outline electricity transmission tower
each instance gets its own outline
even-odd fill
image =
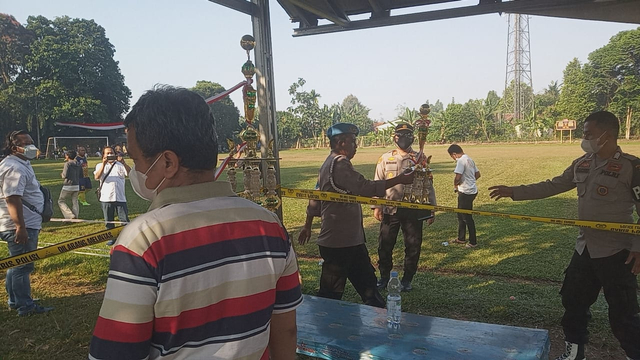
[[[531,69],[530,46],[529,23],[529,15],[509,14],[508,21],[507,58],[504,99],[505,111],[504,109],[505,118],[517,124],[521,123],[534,115],[534,110],[533,91]]]

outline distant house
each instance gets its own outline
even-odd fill
[[[394,129],[396,125],[400,122],[399,120],[395,120],[395,121],[386,122],[382,122],[374,123],[374,127],[376,132],[379,131],[384,131],[388,129]]]

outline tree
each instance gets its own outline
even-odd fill
[[[561,118],[566,118],[572,120],[582,121],[591,113],[596,110],[597,106],[592,90],[593,86],[592,82],[580,63],[576,57],[565,67],[563,78],[563,84],[561,88],[560,95],[557,104],[557,108]]]
[[[562,119],[559,110],[558,112],[557,104],[560,98],[560,87],[557,81],[552,81],[543,91],[542,93],[534,95],[536,118],[543,128],[553,129],[556,121]]]
[[[589,54],[589,63],[585,65],[585,71],[593,83],[594,89],[594,95],[598,108],[604,108],[614,113],[622,120],[628,138],[633,128],[637,129],[640,121],[640,29],[621,32],[611,38],[608,44],[596,50]]]
[[[407,107],[404,106],[400,107],[400,108],[395,120],[397,122],[404,122],[412,124],[414,124],[420,117],[419,113],[415,108],[411,109]]]
[[[316,146],[320,146],[324,141],[324,130],[330,126],[331,120],[327,117],[323,117],[322,110],[319,106],[319,102],[320,94],[313,90],[304,92],[303,88],[306,82],[303,78],[299,78],[297,82],[293,83],[290,87],[288,92],[292,96],[291,103],[293,106],[288,107],[288,111],[292,113],[300,123],[302,132],[304,138],[314,138],[316,142]]]
[[[512,80],[508,87],[504,90],[502,100],[503,105],[505,106],[504,111],[505,118],[510,121],[514,125],[519,125],[518,121],[512,120],[518,116],[514,113],[515,109],[505,107],[515,104],[513,98],[516,88],[516,81]],[[534,97],[532,87],[524,82],[520,83],[521,101],[526,102],[522,104],[523,109],[527,108],[528,101],[533,101]],[[522,119],[530,118],[532,114],[522,114]],[[519,120],[520,123],[526,122],[526,120]]]
[[[25,61],[25,57],[29,52],[29,47],[33,39],[33,34],[21,25],[13,16],[0,13],[0,89],[4,89],[8,87],[22,71]]]
[[[486,141],[490,141],[492,136],[496,132],[497,118],[501,105],[502,107],[501,100],[495,91],[493,90],[489,92],[484,100],[469,100],[468,105],[469,109],[477,121],[477,125],[483,137]],[[479,138],[476,134],[476,138],[479,139]]]
[[[52,120],[99,123],[119,121],[124,113],[129,107],[130,90],[124,83],[124,78],[120,72],[118,62],[114,60],[115,49],[106,36],[104,28],[92,20],[80,19],[72,19],[66,16],[57,18],[51,21],[42,16],[28,17],[27,28],[35,34],[36,39],[31,46],[31,54],[27,56],[26,70],[37,95],[43,99],[41,108],[43,113],[48,114]]]
[[[72,131],[54,127],[53,122],[58,121],[101,123],[122,121],[122,114],[129,109],[130,90],[124,85],[124,79],[113,56],[116,50],[106,37],[104,29],[92,20],[74,19],[63,17],[51,21],[44,17],[29,17],[24,32],[11,16],[1,16],[0,21],[3,42],[0,46],[3,58],[0,100],[0,129],[5,131],[16,127],[41,130],[44,138],[63,131]],[[27,43],[28,51],[24,50]]]
[[[25,58],[29,53],[29,47],[34,38],[32,33],[22,26],[12,15],[0,14],[0,131],[3,135],[16,128],[27,128],[34,112],[28,101],[32,97],[30,89],[24,86],[24,79],[19,78],[24,74]]]
[[[295,148],[301,148],[302,133],[300,123],[290,111],[277,111],[277,123],[279,146],[281,148],[287,148],[295,145]]]
[[[220,100],[209,105],[216,124],[216,129],[220,145],[226,144],[225,138],[235,141],[241,128],[240,123],[240,114],[238,109],[232,100],[228,96]],[[190,89],[206,99],[227,90],[219,84],[214,82],[201,80],[196,82],[196,85]]]
[[[361,135],[366,135],[374,130],[373,122],[369,117],[370,109],[363,105],[356,96],[350,94],[343,100],[340,106],[340,120],[343,122],[347,122],[352,123],[358,126]]]

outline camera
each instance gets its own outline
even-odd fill
[[[107,155],[107,159],[108,161],[112,161],[117,159],[117,156],[115,155]]]

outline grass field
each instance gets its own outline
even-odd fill
[[[403,294],[403,311],[419,314],[510,325],[549,329],[552,340],[552,355],[559,353],[564,345],[559,320],[563,311],[558,293],[565,268],[573,252],[577,228],[488,217],[475,217],[480,247],[469,250],[460,245],[443,246],[442,242],[455,238],[457,226],[455,214],[438,214],[433,225],[425,228],[419,272],[414,279],[414,291]],[[0,359],[80,359],[86,356],[92,331],[100,306],[108,269],[108,257],[65,254],[37,262],[32,278],[33,296],[40,298],[44,305],[57,307],[51,314],[21,318],[4,306],[0,308]],[[552,217],[577,218],[577,201],[574,191],[543,200],[522,202],[503,200],[496,202],[489,199],[487,187],[499,184],[513,185],[541,181],[559,174],[582,152],[578,144],[464,145],[464,149],[476,162],[482,174],[478,184],[480,191],[475,203],[475,209],[481,210]],[[327,149],[315,150],[281,151],[281,170],[282,186],[309,189],[315,185],[318,169],[328,153]],[[586,357],[596,359],[618,359],[625,358],[608,326],[606,303],[602,295],[592,309],[591,340]],[[456,197],[452,190],[452,172],[455,165],[446,152],[446,146],[428,146],[426,152],[433,155],[432,165],[438,205],[456,206]],[[295,245],[303,281],[303,293],[316,294],[320,270],[317,246],[313,242],[304,246]],[[104,229],[102,224],[74,224],[48,223],[40,236],[40,243],[55,243]],[[34,163],[36,174],[43,184],[51,189],[56,200],[61,187],[62,162],[39,161]],[[304,221],[306,202],[293,199],[283,199],[284,224],[295,240]],[[353,161],[355,169],[372,178],[377,158],[386,150],[382,148],[359,149]],[[377,263],[377,241],[379,225],[366,207],[364,223],[372,262]],[[102,219],[102,211],[92,191],[87,197],[92,206],[81,207],[80,217],[84,219]],[[127,196],[130,214],[134,216],[146,211],[148,203],[138,198],[127,183]],[[404,247],[400,238],[394,253],[394,262],[400,271]],[[623,151],[640,155],[640,143],[622,143]],[[348,286],[344,300],[360,302],[353,288]],[[88,251],[104,256],[108,248],[105,244]],[[9,255],[5,246],[0,244],[0,259]],[[315,219],[313,240],[317,235],[320,221]],[[0,290],[0,303],[6,303],[6,293]],[[5,271],[0,271],[0,278],[3,285]],[[62,217],[56,205],[56,217]]]

